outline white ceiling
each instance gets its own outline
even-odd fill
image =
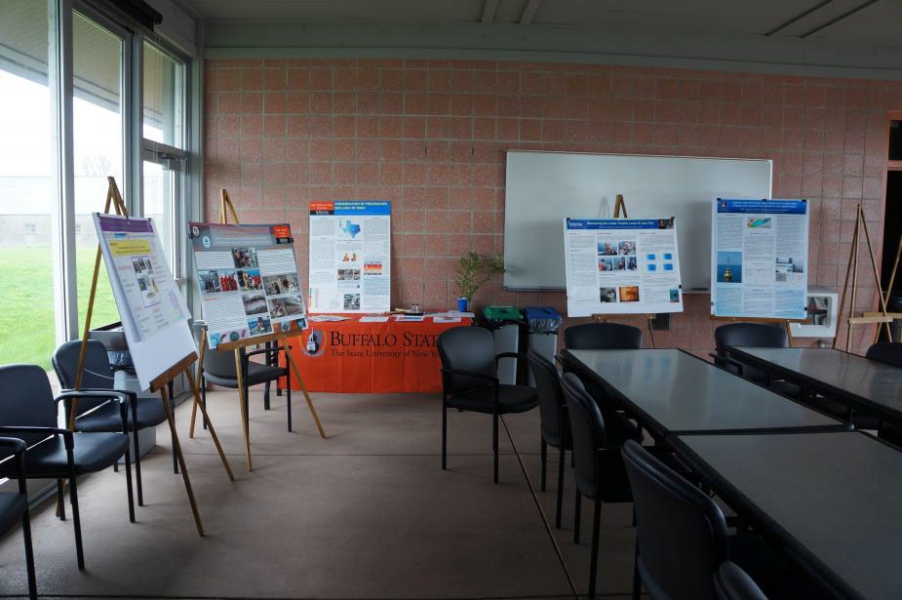
[[[774,70],[797,70],[866,69],[861,75],[902,79],[902,0],[253,0],[178,0],[204,18],[208,56],[225,56],[264,50],[270,55],[309,52],[376,54],[451,56],[490,58],[533,58],[537,60],[560,60],[628,62],[632,58],[664,64],[714,67],[725,62]]]

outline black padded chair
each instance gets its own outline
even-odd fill
[[[569,425],[566,413],[566,403],[561,386],[560,376],[554,364],[534,350],[530,350],[527,355],[535,382],[539,400],[541,439],[541,490],[546,491],[547,455],[548,445],[559,450],[557,493],[555,523],[556,528],[561,527],[565,461],[566,450],[572,450],[572,444],[569,433]]]
[[[245,422],[249,424],[249,387],[265,383],[264,398],[264,408],[269,411],[270,401],[270,385],[283,377],[287,378],[286,394],[287,430],[292,432],[291,379],[290,367],[278,367],[278,355],[282,348],[277,345],[251,351],[240,350],[240,358],[243,375],[245,406]],[[206,382],[238,390],[237,368],[234,350],[222,351],[211,349],[207,341],[204,351],[199,378],[203,405],[206,406]],[[195,321],[194,326],[196,341],[200,344],[205,325],[202,321]],[[266,360],[265,364],[250,360],[251,356],[263,355]],[[206,419],[202,424],[206,428]]]
[[[739,362],[730,356],[729,348],[733,346],[740,346],[764,348],[783,348],[788,347],[788,336],[785,330],[781,327],[764,323],[730,323],[716,328],[714,333],[716,354],[711,355],[716,365],[730,372],[757,383],[767,385],[771,382],[768,374],[761,370]],[[798,393],[798,388],[793,386],[794,390]]]
[[[767,597],[750,576],[736,564],[730,561],[726,561],[720,565],[714,579],[714,589],[717,600],[767,600]]]
[[[535,408],[540,403],[535,389],[527,386],[501,384],[497,376],[497,362],[502,358],[523,358],[517,353],[502,353],[495,356],[493,335],[488,329],[463,326],[447,329],[437,338],[437,347],[441,361],[443,389],[442,398],[442,470],[447,469],[447,412],[449,408],[492,415],[492,445],[494,456],[494,482],[498,483],[499,444],[498,435],[499,416],[506,414],[521,413]]]
[[[160,398],[139,398],[132,392],[118,390],[129,397],[129,410],[126,423],[127,430],[133,433],[133,457],[135,469],[138,505],[143,506],[143,490],[139,442],[137,432],[143,429],[155,427],[167,421],[166,411]],[[121,432],[120,406],[117,401],[106,398],[91,398],[78,401],[75,430],[86,432]],[[101,342],[91,339],[87,343],[81,389],[113,390],[114,374],[111,369],[106,349]],[[67,390],[75,388],[81,340],[74,340],[62,344],[53,355],[52,363],[62,387]],[[65,417],[68,424],[71,416],[68,409]]]
[[[582,495],[594,501],[594,510],[588,597],[594,599],[596,584],[601,513],[602,503],[631,502],[632,498],[619,446],[611,446],[606,434],[605,423],[598,405],[586,391],[580,379],[572,372],[563,375],[562,386],[567,405],[572,438],[576,497],[574,528],[574,542],[579,543],[581,501]]]
[[[902,343],[896,342],[882,342],[871,345],[866,353],[866,358],[885,363],[898,367],[902,367]],[[894,445],[902,447],[902,426],[894,423],[880,423],[878,427],[878,433],[879,437],[893,443]]]
[[[623,457],[634,498],[638,532],[637,565],[639,577],[652,598],[704,600],[715,598],[715,574],[722,563],[731,560],[752,575],[778,597],[812,597],[817,595],[807,580],[798,576],[787,563],[758,535],[746,532],[729,535],[724,514],[712,499],[637,443],[629,441],[623,446]]]
[[[0,460],[7,460],[13,463],[16,478],[18,482],[18,492],[0,493],[0,536],[11,529],[17,522],[21,522],[25,550],[27,579],[30,599],[35,600],[37,597],[34,561],[25,477],[25,465],[24,456],[26,449],[26,443],[20,439],[10,438],[0,438]]]
[[[616,323],[599,322],[572,326],[564,330],[564,345],[569,350],[635,350],[641,348],[643,336],[640,329],[633,326]],[[625,418],[622,411],[593,380],[582,377],[565,357],[559,357],[564,373],[575,372],[580,378],[585,388],[599,405],[606,424],[608,439],[615,445],[620,446],[628,439],[641,439],[641,434],[638,428]]]
[[[84,570],[84,561],[77,491],[77,476],[101,471],[115,464],[125,454],[129,517],[134,521],[129,440],[126,430],[126,410],[129,396],[119,392],[108,390],[93,391],[89,390],[63,392],[54,399],[49,380],[45,371],[36,365],[7,365],[0,368],[0,435],[11,435],[22,439],[29,446],[25,456],[25,478],[56,479],[58,492],[62,498],[62,480],[68,478],[73,517],[78,567]],[[74,432],[57,427],[57,402],[78,398],[80,402],[98,398],[115,398],[120,406],[121,432]],[[16,472],[8,461],[0,464],[0,477],[12,477]]]

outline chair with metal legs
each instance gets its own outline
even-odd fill
[[[26,445],[24,441],[14,438],[0,438],[0,461],[7,460],[13,463],[16,471],[15,477],[18,481],[18,492],[8,493],[0,493],[0,535],[12,528],[17,522],[21,522],[25,550],[27,579],[30,599],[35,600],[37,596],[35,571],[25,477],[25,467],[24,456],[26,449]]]

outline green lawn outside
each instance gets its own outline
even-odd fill
[[[51,254],[50,247],[32,246],[0,248],[0,337],[0,364],[21,363],[37,364],[46,369],[51,369],[50,358],[56,346],[55,336]],[[80,248],[76,251],[77,289],[79,301],[79,332],[83,326],[89,296],[96,249]],[[115,305],[105,267],[101,264],[92,322],[92,328],[120,320]]]

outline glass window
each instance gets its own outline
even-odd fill
[[[75,184],[75,223],[81,225],[80,232],[76,237],[76,257],[79,322],[79,336],[83,328],[98,243],[91,213],[103,211],[108,187],[107,176],[113,176],[124,195],[123,164],[122,74],[123,56],[123,39],[76,12],[73,17],[73,79],[74,90],[73,113],[73,133]],[[119,320],[118,314],[105,267],[101,266],[91,323],[93,329]]]
[[[50,357],[56,345],[54,313],[51,226],[54,192],[50,94],[48,86],[48,24],[47,3],[30,0],[0,0],[0,130],[3,142],[0,146],[0,277],[0,364],[31,363],[50,369]]]
[[[183,65],[148,42],[144,42],[143,73],[143,135],[145,139],[182,149],[185,147],[183,129],[184,125],[183,108]]]
[[[143,171],[144,195],[144,216],[153,218],[154,222],[159,233],[162,247],[167,254],[173,274],[177,272],[173,260],[175,249],[173,234],[175,228],[174,211],[177,178],[174,171],[165,168],[160,164],[145,161]]]
[[[902,161],[902,121],[890,121],[889,150],[889,160],[898,161]]]

